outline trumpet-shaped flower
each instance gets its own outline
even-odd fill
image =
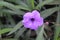
[[[40,14],[37,10],[33,10],[35,11],[25,13],[23,17],[22,24],[23,24],[25,28],[29,28],[35,30],[40,26],[44,25],[43,24],[43,19],[40,15]]]

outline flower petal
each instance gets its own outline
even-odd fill
[[[37,17],[40,17],[40,13],[36,10],[35,10],[31,12],[33,13],[32,14]]]
[[[37,22],[33,22],[30,28],[31,29],[37,30],[38,26]]]
[[[37,20],[37,22],[39,25],[39,26],[43,25],[44,21],[43,23],[43,18],[41,16],[39,20]]]
[[[29,21],[27,22],[22,23],[24,24],[24,27],[29,28],[31,27],[32,23]]]
[[[37,10],[33,10],[35,11],[32,11],[32,13],[35,19],[38,20],[40,19],[40,14]]]
[[[31,12],[28,12],[24,14],[23,19],[25,18],[29,18],[27,19],[32,18],[32,16],[33,16]]]

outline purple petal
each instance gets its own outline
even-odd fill
[[[44,21],[43,23],[43,18],[41,16],[39,20],[37,20],[37,22],[39,25],[39,26],[43,25]]]
[[[31,29],[37,30],[38,26],[38,23],[37,22],[33,22],[30,28]]]
[[[31,16],[33,16],[31,12],[28,12],[24,14],[23,19],[27,19],[28,18],[29,19],[33,17]]]
[[[32,14],[37,17],[40,17],[40,13],[36,10],[35,10],[31,12],[33,13]]]
[[[32,11],[32,13],[35,19],[38,20],[40,19],[40,14],[37,10],[33,10],[35,11]]]
[[[29,21],[23,23],[24,25],[24,27],[29,28],[31,27],[32,23]]]
[[[35,22],[27,21],[29,22],[25,22],[23,23],[25,28],[28,28],[36,30],[38,28],[38,24],[39,23]]]

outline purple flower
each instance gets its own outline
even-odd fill
[[[26,29],[27,28],[28,28],[36,30],[38,27],[43,25],[43,19],[40,15],[40,14],[37,10],[33,10],[35,11],[25,13],[25,15],[23,17],[22,23]]]

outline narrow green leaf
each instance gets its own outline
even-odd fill
[[[31,0],[31,4],[33,9],[34,9],[34,0]]]
[[[9,32],[8,35],[9,35],[13,33],[19,29],[20,29],[22,25],[21,21]]]
[[[26,0],[26,2],[29,7],[30,8],[32,9],[30,10],[34,9],[34,0]]]
[[[60,38],[57,39],[60,40]]]
[[[0,31],[0,35],[8,32],[12,30],[12,28],[5,28],[1,30]]]
[[[58,40],[58,38],[60,31],[60,11],[58,11],[58,13],[56,23],[57,23],[55,28],[54,39],[54,40]]]
[[[6,14],[6,18],[7,16],[6,20],[7,18],[8,22],[12,23],[11,24],[10,23],[11,27],[15,26],[16,23],[15,22],[10,14]]]
[[[43,1],[44,0],[39,0],[39,3]]]
[[[23,1],[25,0],[21,1],[23,0],[7,0],[5,1],[13,2],[24,7],[27,7],[28,9],[28,5]]]
[[[14,10],[18,9],[12,4],[7,2],[1,1],[0,2],[0,6],[4,6],[9,8],[13,10]]]
[[[22,10],[17,10],[15,11],[14,9],[14,11],[6,9],[3,9],[2,12],[6,12],[4,13],[15,15],[13,14],[22,15],[26,12],[20,11]]]
[[[36,30],[37,35],[40,31],[42,27],[42,26],[37,29],[39,30]]]
[[[44,25],[43,25],[40,32],[39,33],[36,39],[37,40],[44,40],[43,34],[44,32]]]
[[[60,4],[60,0],[55,0],[52,2],[48,4],[51,5],[57,5],[55,4],[59,5]]]
[[[47,9],[41,12],[41,16],[44,18],[48,17],[49,16],[54,13],[54,12],[58,10],[59,7],[55,7],[53,8]]]
[[[14,5],[10,3],[2,1],[0,1],[0,6],[4,6],[9,8],[13,10],[20,10],[18,9],[30,10],[29,8],[22,5]]]
[[[0,8],[0,15],[2,18],[3,15],[2,8]]]
[[[60,23],[60,9],[58,9],[57,20],[56,21],[59,25]]]
[[[15,2],[19,4],[19,8],[26,9],[27,10],[31,10],[27,4],[23,1],[19,0],[20,1],[15,0],[17,1]]]
[[[31,32],[31,30],[28,30],[26,33],[24,38],[27,40],[34,40],[30,38]]]
[[[5,38],[1,40],[18,40],[15,38],[16,39],[13,38]]]
[[[55,31],[54,36],[54,40],[57,40],[60,32],[60,25],[55,25],[56,27],[55,26],[55,30],[54,33]]]
[[[16,8],[21,9],[32,11],[27,7],[22,6],[24,5],[17,5]]]
[[[18,39],[23,33],[26,29],[24,27],[20,29],[16,34],[14,38],[17,38]]]
[[[27,7],[29,6],[25,4],[27,3],[22,2],[24,1],[18,0],[6,0],[12,2],[13,2],[17,4],[18,4],[20,5],[16,5],[16,8],[20,9],[29,10],[31,10]]]
[[[45,5],[46,4],[47,4],[53,1],[54,0],[46,0],[44,1],[39,3],[36,7],[36,9],[38,9]]]

